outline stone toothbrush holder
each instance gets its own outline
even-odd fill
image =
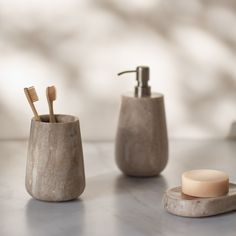
[[[26,176],[25,181],[26,189],[31,196],[39,200],[56,202],[73,200],[79,197],[85,189],[85,178],[82,145],[79,119],[70,115],[56,115],[57,123],[49,123],[49,114],[40,116],[41,121],[37,121],[33,118],[31,122],[30,134],[28,148],[26,172]]]

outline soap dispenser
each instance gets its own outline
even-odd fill
[[[149,177],[158,175],[166,166],[168,159],[168,139],[166,122],[164,100],[164,96],[159,93],[152,93],[151,88],[148,83],[149,79],[149,67],[145,66],[139,66],[134,70],[125,71],[118,74],[119,75],[127,73],[136,73],[136,80],[137,84],[134,89],[134,92],[124,94],[122,97],[120,112],[115,144],[115,154],[116,162],[120,170],[126,175],[140,177]]]

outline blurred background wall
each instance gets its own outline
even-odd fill
[[[165,97],[169,137],[193,138],[226,137],[231,124],[236,117],[236,2],[231,0],[89,0],[0,0],[0,139],[23,138],[28,136],[30,120],[32,114],[23,92],[23,88],[34,85],[37,89],[40,100],[36,105],[40,113],[48,113],[45,92],[45,87],[49,85],[57,85],[58,98],[55,105],[55,112],[72,114],[80,116],[83,140],[113,140],[118,118],[121,94],[129,90],[133,90],[135,83],[134,75],[130,74],[118,79],[116,73],[126,69],[133,69],[138,65],[149,65],[151,70],[151,80],[152,90],[164,93]]]

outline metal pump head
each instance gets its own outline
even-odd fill
[[[136,73],[136,76],[137,84],[135,87],[135,92],[134,92],[136,97],[141,97],[150,96],[151,94],[151,88],[148,84],[149,76],[149,67],[145,66],[139,66],[135,68],[137,69],[135,70],[131,70],[125,71],[118,73],[118,76],[127,73]]]

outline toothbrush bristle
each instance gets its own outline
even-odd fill
[[[47,87],[48,93],[48,97],[49,97],[51,101],[55,101],[56,99],[56,87],[54,86],[49,86],[51,87]]]
[[[33,85],[32,87],[29,87],[28,90],[29,95],[33,103],[34,102],[35,102],[39,100],[39,98],[38,97],[35,89]]]

